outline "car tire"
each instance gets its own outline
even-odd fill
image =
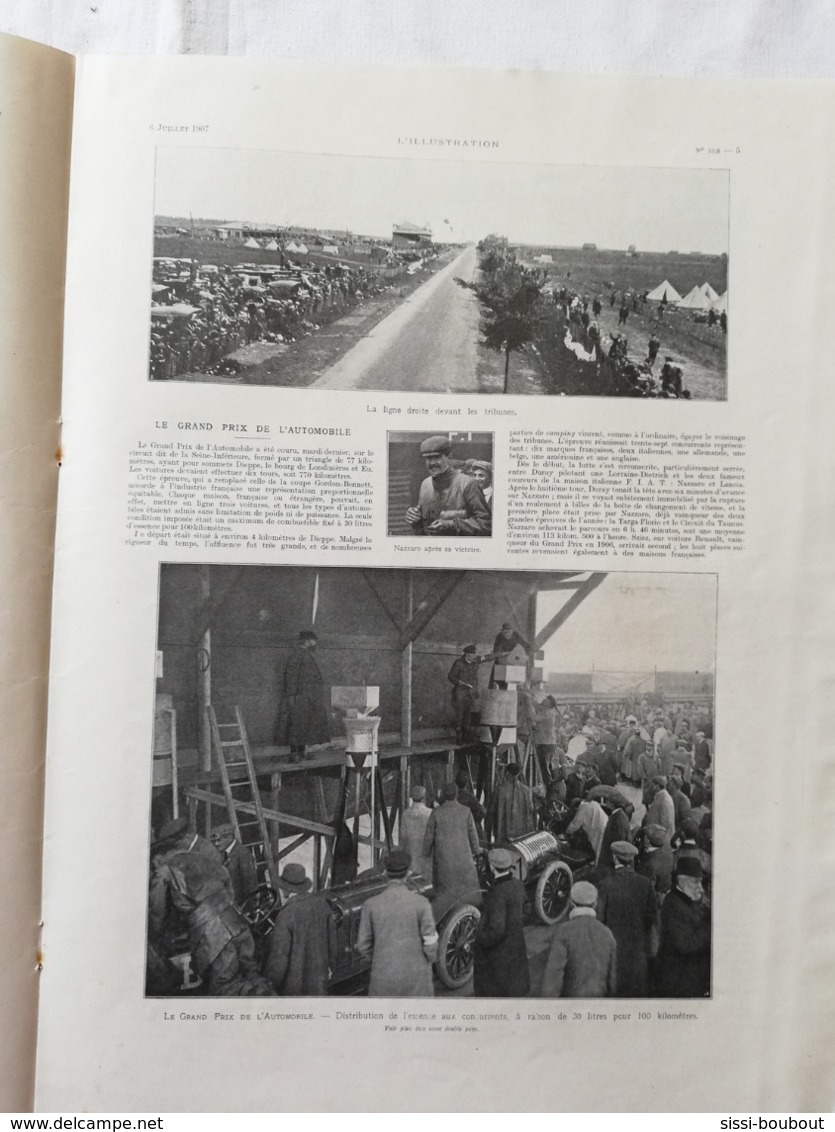
[[[547,865],[537,880],[534,898],[534,906],[538,918],[543,924],[553,925],[564,919],[568,912],[570,904],[570,890],[573,883],[573,875],[568,865],[564,861],[554,860]]]
[[[436,969],[441,982],[449,989],[457,989],[465,985],[472,975],[474,963],[474,944],[481,913],[473,904],[465,903],[455,908],[447,918],[440,933]]]

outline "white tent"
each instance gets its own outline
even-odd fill
[[[257,240],[250,236],[245,242],[243,246],[247,248],[259,248],[260,246]]]
[[[648,294],[648,300],[660,302],[666,298],[667,303],[677,304],[681,302],[682,297],[670,283],[665,279],[660,285]]]
[[[726,290],[715,302],[711,303],[711,305],[715,310],[720,312],[724,311],[727,312],[727,304],[728,294]]]
[[[713,289],[709,283],[705,282],[702,286],[701,290],[702,290],[706,297],[711,303],[715,303],[719,298],[718,293]]]
[[[278,244],[275,239],[271,239],[265,246],[265,250],[273,251],[278,250]]]
[[[299,252],[300,248],[298,244],[292,239],[285,247],[285,252],[291,252],[295,253]]]
[[[308,249],[305,244],[300,242],[297,245],[295,250],[300,254],[308,254]]]
[[[706,296],[702,288],[698,287],[694,287],[681,301],[678,305],[683,309],[707,310],[711,307],[711,302]]]
[[[331,255],[338,255],[339,250],[336,245],[324,245],[322,249],[323,253]]]

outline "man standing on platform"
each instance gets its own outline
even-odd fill
[[[325,683],[314,653],[318,643],[318,635],[312,631],[301,631],[297,646],[287,660],[282,678],[280,712],[277,740],[280,745],[290,745],[290,762],[299,762],[306,758],[313,758],[305,754],[307,746],[327,743],[330,739],[330,720],[325,695]]]
[[[477,689],[479,666],[484,659],[477,655],[476,645],[470,644],[463,649],[462,654],[453,664],[448,674],[448,680],[452,686],[452,703],[455,714],[456,740],[461,744],[468,738],[471,716],[474,709]]]

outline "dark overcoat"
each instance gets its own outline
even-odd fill
[[[648,963],[651,931],[655,922],[657,902],[652,883],[646,877],[636,874],[630,867],[620,867],[600,880],[598,891],[597,918],[613,932],[617,945],[617,996],[630,998],[645,997],[648,992]]]
[[[335,966],[337,944],[335,920],[325,900],[320,896],[308,895],[291,898],[277,916],[271,940],[271,947],[265,973],[278,994],[283,996],[324,995],[328,993],[328,971]]]
[[[433,866],[433,887],[437,896],[448,897],[460,895],[465,896],[479,889],[479,881],[474,859],[479,847],[477,830],[470,810],[455,800],[446,800],[432,811],[427,824],[423,847],[423,856],[431,858]]]
[[[611,930],[597,920],[593,913],[583,910],[583,914],[572,913],[569,920],[557,925],[554,931],[543,977],[542,997],[572,997],[583,998],[613,996],[616,992],[617,945]]]
[[[655,994],[660,997],[690,998],[707,996],[710,991],[710,959],[711,933],[710,910],[703,901],[695,902],[675,887],[665,899],[661,910],[660,945],[655,967]]]
[[[508,778],[498,786],[494,796],[493,807],[493,832],[496,843],[500,844],[534,831],[536,824],[531,790],[516,778]]]
[[[615,867],[611,846],[615,841],[625,841],[631,843],[632,839],[629,819],[623,809],[618,808],[610,816],[603,834],[597,865],[597,871],[598,881],[608,873],[613,872]]]
[[[330,727],[329,714],[325,696],[325,684],[317,661],[312,650],[297,648],[288,657],[282,677],[280,692],[280,704],[277,740],[279,745],[301,746],[327,743],[330,739]]]
[[[477,997],[526,997],[530,992],[529,969],[523,931],[524,886],[517,878],[507,875],[497,879],[493,887],[484,897],[474,951],[474,992]]]

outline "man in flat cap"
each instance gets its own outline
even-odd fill
[[[260,975],[256,965],[254,941],[248,925],[234,905],[232,882],[217,852],[209,842],[205,843],[211,854],[200,847],[196,836],[182,818],[167,824],[160,832],[149,895],[149,937],[160,954],[170,953],[170,926],[172,914],[179,913],[186,922],[192,963],[210,996],[237,996],[268,995],[272,993],[270,986]]]
[[[678,859],[673,888],[664,901],[660,919],[660,945],[654,969],[654,993],[660,997],[688,998],[708,996],[710,992],[711,944],[711,916],[709,904],[704,894],[701,862],[695,856]]]
[[[653,823],[644,827],[644,848],[642,856],[636,863],[636,872],[650,880],[659,901],[671,890],[674,864],[672,850],[668,842],[667,832],[664,827]]]
[[[432,811],[427,826],[423,847],[423,857],[431,857],[433,865],[433,884],[436,896],[451,899],[479,891],[479,881],[474,859],[480,848],[477,831],[471,811],[457,800],[458,789],[455,783],[446,783],[443,789],[443,802]]]
[[[488,858],[493,876],[493,883],[483,900],[474,949],[474,994],[478,997],[526,997],[530,992],[529,970],[523,930],[524,885],[512,872],[517,859],[512,852],[502,847],[489,851]]]
[[[616,841],[611,846],[616,868],[599,882],[597,918],[611,930],[617,943],[617,996],[629,998],[645,997],[648,992],[648,966],[652,930],[655,924],[657,900],[650,880],[634,871],[633,864],[638,852],[635,846],[625,841]]]
[[[436,536],[476,535],[487,536],[491,534],[491,514],[482,490],[474,479],[453,467],[451,460],[451,444],[448,437],[437,435],[424,440],[419,447],[428,474],[421,484],[417,505],[407,509],[406,516],[414,534]]]
[[[581,998],[615,996],[617,988],[617,946],[613,932],[597,920],[596,911],[598,892],[594,885],[586,881],[579,881],[572,886],[570,894],[570,910],[568,920],[556,926],[546,962],[542,987],[542,997],[576,997]]]
[[[455,716],[456,738],[460,744],[468,738],[472,713],[474,709],[478,683],[479,665],[484,662],[484,657],[478,655],[475,644],[468,644],[462,651],[462,655],[453,662],[447,677],[452,687],[452,705]]]
[[[420,874],[428,881],[432,882],[432,858],[423,856],[423,846],[427,825],[432,812],[425,802],[426,790],[424,786],[416,784],[410,790],[411,803],[402,815],[400,825],[400,846],[409,852],[412,872]]]
[[[388,855],[385,862],[387,885],[383,891],[363,903],[357,940],[357,949],[364,958],[371,960],[370,996],[393,997],[433,996],[432,963],[436,957],[438,937],[433,914],[428,900],[408,887],[406,883],[410,865],[410,856],[407,850],[395,847]]]
[[[311,893],[312,883],[301,864],[287,863],[277,884],[285,895],[285,902],[275,921],[265,974],[279,996],[327,996],[329,978],[335,964],[337,952],[336,922],[324,897]]]
[[[299,633],[297,645],[288,658],[282,676],[279,721],[277,739],[278,745],[290,745],[290,762],[299,762],[306,758],[306,746],[330,742],[330,723],[323,676],[314,655],[318,642],[318,635],[309,629]]]

